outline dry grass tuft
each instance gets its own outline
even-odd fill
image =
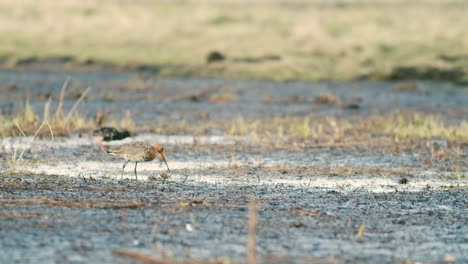
[[[468,123],[464,120],[454,124],[447,124],[442,121],[440,117],[434,115],[430,115],[414,112],[414,113],[379,115],[367,117],[354,117],[350,118],[330,117],[293,117],[271,118],[248,120],[242,118],[238,118],[232,121],[230,127],[226,130],[228,135],[250,136],[261,139],[269,142],[274,141],[278,143],[293,140],[312,140],[316,143],[323,143],[325,144],[347,142],[354,142],[378,135],[385,136],[389,136],[395,140],[415,139],[429,139],[436,136],[444,138],[451,141],[468,141]]]
[[[69,136],[71,133],[79,131],[91,131],[96,128],[106,124],[119,128],[123,128],[136,127],[135,123],[130,112],[126,112],[125,116],[119,120],[112,119],[107,121],[108,117],[106,112],[98,112],[94,119],[85,117],[83,114],[79,113],[78,109],[90,92],[91,86],[80,92],[75,91],[77,95],[77,99],[68,112],[65,112],[63,107],[64,101],[67,96],[66,92],[70,79],[68,78],[63,85],[57,102],[53,103],[51,96],[44,105],[44,109],[42,114],[36,112],[28,101],[26,101],[23,108],[17,112],[11,117],[5,117],[0,111],[0,136],[22,136],[26,137],[26,135],[43,136],[51,135],[52,137],[57,136]],[[56,108],[52,110],[51,105],[56,105]]]
[[[236,101],[237,99],[234,94],[230,93],[217,93],[219,94],[215,94],[210,97],[209,101],[213,103],[231,103]]]
[[[447,124],[443,122],[439,116],[430,115],[426,115],[418,113],[413,113],[411,114],[405,114],[391,115],[384,117],[375,116],[368,120],[365,125],[369,130],[382,133],[388,133],[393,136],[396,140],[412,138],[422,138],[429,139],[433,137],[442,137],[449,140],[457,140],[468,141],[468,122],[465,120],[461,121],[457,124]]]
[[[338,106],[342,105],[342,103],[340,99],[336,96],[330,93],[326,93],[319,95],[314,98],[313,103],[319,105],[331,105]]]
[[[417,86],[415,82],[413,81],[407,81],[398,84],[392,87],[391,90],[394,92],[413,92],[417,90]]]
[[[34,111],[28,100],[25,104],[23,110],[17,112],[15,116],[11,119],[5,117],[0,114],[0,120],[3,124],[2,129],[0,133],[5,136],[8,135],[17,135],[19,131],[24,136],[28,134],[43,135],[51,133],[53,135],[62,136],[69,135],[72,130],[88,129],[93,126],[93,122],[85,118],[76,112],[77,108],[87,95],[91,88],[89,87],[81,93],[79,97],[69,111],[66,114],[63,109],[63,104],[65,96],[65,91],[71,79],[67,79],[63,85],[55,111],[52,111],[51,106],[52,100],[49,96],[49,100],[45,103],[42,117]],[[46,124],[50,130],[43,130],[44,124]]]
[[[357,233],[356,237],[359,239],[363,239],[364,235],[364,233],[366,229],[365,221],[363,219],[357,231]]]
[[[51,141],[55,140],[54,139],[54,135],[52,129],[47,121],[43,121],[43,122],[36,131],[34,135],[31,138],[28,143],[28,147],[26,148],[17,156],[18,150],[19,149],[15,148],[10,161],[10,166],[15,167],[19,162],[23,161],[23,156],[26,150],[29,149],[32,143],[44,125],[47,125],[49,129],[51,137]],[[27,137],[23,131],[20,126],[16,123],[15,124],[21,133],[23,137]]]
[[[306,100],[304,96],[296,95],[292,95],[290,96],[284,96],[286,97],[282,98],[282,102],[286,104],[299,104],[305,102]]]

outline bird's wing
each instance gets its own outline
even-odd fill
[[[112,140],[110,139],[120,132],[114,128],[110,127],[103,127],[93,131],[93,136],[98,136],[102,137],[105,141]]]
[[[126,144],[114,147],[109,147],[107,150],[108,153],[116,155],[135,156],[141,156],[143,152],[144,154],[147,147],[148,148],[147,144],[144,142],[133,141],[135,142],[124,143]]]

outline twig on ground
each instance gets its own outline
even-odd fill
[[[68,122],[69,119],[72,115],[81,101],[83,101],[87,93],[90,91],[91,87],[88,86],[86,90],[83,92],[79,98],[75,103],[72,108],[69,112],[65,120],[65,123]]]
[[[63,85],[62,86],[59,98],[59,102],[56,110],[55,115],[57,117],[63,113],[62,110],[64,98],[65,93],[65,89],[66,89],[71,79],[69,78],[71,77],[67,77]]]
[[[65,88],[66,90],[69,82],[70,84],[70,77],[67,77],[67,79],[65,79],[65,81],[62,86],[62,89],[60,91],[59,103],[55,112],[55,117],[57,117],[63,113],[62,110],[63,105],[63,101],[65,97]]]
[[[249,203],[248,208],[248,226],[247,247],[247,264],[255,264],[256,262],[256,236],[257,214],[257,205],[256,200],[252,198]]]

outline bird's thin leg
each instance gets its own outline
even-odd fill
[[[135,171],[134,169],[136,179],[138,182],[137,173],[137,166],[138,162],[136,162],[135,165]]]
[[[129,162],[131,162],[129,160],[127,161],[126,162],[123,166],[121,176],[121,180],[123,180],[123,178],[124,170],[126,166],[128,163]]]

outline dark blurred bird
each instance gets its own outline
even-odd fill
[[[128,130],[119,131],[116,129],[112,127],[102,127],[93,131],[93,136],[98,144],[103,151],[104,149],[103,142],[107,142],[115,140],[121,140],[131,136]]]
[[[141,141],[133,141],[119,146],[107,148],[107,153],[118,156],[126,160],[127,160],[123,166],[122,170],[121,179],[123,179],[124,170],[126,165],[131,161],[135,161],[135,175],[137,181],[137,166],[138,162],[153,161],[157,156],[158,153],[162,158],[167,167],[168,171],[170,171],[165,156],[163,146],[160,144],[151,145],[150,143]]]

